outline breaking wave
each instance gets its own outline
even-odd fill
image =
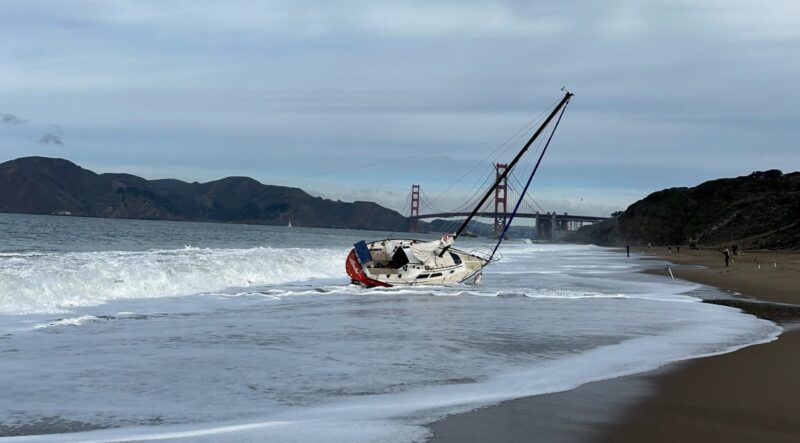
[[[233,288],[240,288],[296,282],[319,278],[342,278],[346,251],[337,249],[319,249],[297,248],[206,249],[188,247],[175,250],[120,251],[57,253],[0,253],[0,314],[24,314],[60,312],[71,307],[94,305],[113,299],[158,297],[190,295]]]

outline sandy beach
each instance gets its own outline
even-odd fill
[[[692,251],[685,247],[678,254],[673,247],[671,254],[664,248],[643,249],[644,254],[673,262],[678,266],[671,267],[675,277],[712,286],[760,300],[781,303],[800,304],[800,253],[788,251],[744,251],[732,257],[732,262],[726,268],[723,254],[717,250],[706,250]],[[654,268],[651,273],[668,276],[668,270],[664,268]],[[637,249],[632,247],[632,252]]]
[[[731,353],[674,364],[650,373],[587,384],[569,392],[525,398],[447,418],[430,426],[436,442],[608,441],[796,441],[800,432],[800,351],[799,308],[787,304],[800,304],[800,253],[779,251],[743,251],[726,267],[722,253],[715,250],[692,251],[684,247],[680,253],[662,248],[643,249],[631,247],[631,252],[673,262],[669,267],[675,277],[720,288],[743,297],[733,305],[746,311],[777,322],[786,329],[777,341],[749,347]],[[647,272],[670,278],[668,269],[659,265]]]

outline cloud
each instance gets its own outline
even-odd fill
[[[39,140],[38,143],[42,144],[53,145],[63,146],[64,144],[62,140],[60,135],[57,135],[50,133],[43,135]]]
[[[431,198],[448,189],[437,206],[454,207],[477,186],[493,161],[509,161],[514,151],[500,144],[559,98],[562,84],[577,93],[547,155],[534,189],[546,210],[607,213],[655,190],[670,186],[694,185],[712,177],[744,175],[756,169],[800,170],[800,156],[796,156],[800,125],[800,58],[792,56],[800,43],[800,1],[776,0],[765,6],[748,0],[631,0],[581,1],[460,0],[384,2],[304,0],[240,1],[105,1],[66,2],[43,0],[37,2],[11,1],[0,16],[0,40],[15,42],[0,61],[2,107],[11,110],[36,109],[36,120],[59,122],[69,129],[70,152],[90,166],[135,166],[139,174],[202,180],[226,175],[251,175],[264,182],[321,190],[342,200],[375,199],[402,210],[411,183],[419,183]],[[58,129],[28,125],[16,131],[29,142],[48,132],[61,140]],[[0,151],[29,156],[35,149],[5,135]],[[582,199],[606,207],[571,207],[567,199]],[[544,189],[579,189],[545,199]],[[42,143],[57,144],[45,136]]]
[[[4,124],[16,125],[23,124],[27,123],[27,120],[21,118],[13,114],[7,113],[0,113],[0,120]]]

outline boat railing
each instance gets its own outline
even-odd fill
[[[469,250],[465,250],[465,252],[487,261],[487,262],[490,261],[491,253],[492,251],[489,249],[471,249]]]

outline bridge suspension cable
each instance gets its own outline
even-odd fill
[[[430,209],[436,212],[446,212],[438,207],[434,204],[432,202],[429,197],[425,194],[424,190],[420,189],[422,200]]]
[[[402,207],[403,209],[402,215],[409,217],[411,216],[410,209],[411,191],[408,192],[406,196],[405,200]]]
[[[547,212],[532,196],[530,193],[525,193],[524,197],[530,206],[528,207],[532,211],[536,210],[534,208],[538,208],[537,210],[543,212]],[[512,173],[511,176],[516,185],[521,189],[524,187],[518,177]]]
[[[497,161],[491,162],[494,163],[500,160],[500,157],[513,147],[515,147],[519,141],[523,139],[529,129],[544,119],[550,109],[558,103],[558,99],[554,103],[528,122],[490,152],[482,159],[477,162],[454,182],[434,197],[433,201],[437,201],[446,193],[459,183],[477,168],[482,165],[486,164],[489,159],[493,158]]]

